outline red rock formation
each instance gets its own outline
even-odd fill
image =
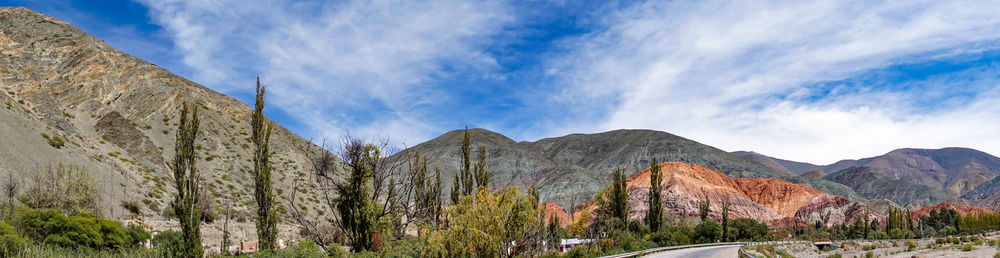
[[[932,210],[936,210],[947,207],[948,208],[954,209],[960,214],[964,216],[971,214],[982,213],[990,213],[994,212],[983,208],[972,206],[956,205],[952,203],[948,202],[943,202],[938,204],[930,206],[925,207],[915,211],[910,211],[914,218],[918,218],[929,215]]]
[[[733,218],[749,217],[765,222],[792,216],[798,208],[823,192],[808,186],[790,183],[781,179],[771,178],[732,178],[720,172],[711,170],[699,165],[693,165],[677,162],[670,162],[659,165],[664,178],[662,185],[664,200],[663,206],[667,214],[694,216],[698,214],[698,201],[707,197],[711,202],[711,217],[716,218],[721,217],[722,204],[724,199],[730,202],[730,213]],[[644,216],[649,207],[646,201],[649,191],[651,170],[648,168],[627,179],[630,204],[630,218],[637,219]]]
[[[813,198],[807,203],[799,208],[795,213],[795,217],[811,225],[815,224],[817,221],[828,227],[845,224],[850,224],[857,220],[864,219],[866,206],[860,203],[852,202],[843,197],[835,195],[823,194]],[[880,216],[869,210],[868,215],[870,220],[878,218]]]
[[[558,217],[560,226],[565,227],[569,225],[572,221],[571,217],[560,205],[553,203],[546,203],[548,202],[539,204],[538,209],[545,209],[545,216],[544,223],[548,226],[550,217],[554,214]]]

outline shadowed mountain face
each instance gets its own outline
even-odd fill
[[[850,187],[863,197],[867,199],[887,199],[904,206],[914,202],[930,204],[948,200],[952,198],[944,193],[929,186],[918,184],[914,184],[901,179],[894,179],[886,175],[887,173],[879,169],[867,167],[854,167],[842,170],[824,177],[826,179],[844,184]]]
[[[784,172],[790,175],[800,175],[805,173],[822,169],[822,167],[820,166],[808,163],[785,160],[771,157],[751,151],[750,152],[744,151],[731,152],[733,154],[748,159],[753,160],[772,168],[776,171]]]
[[[734,154],[775,166],[777,170],[785,170],[795,174],[801,174],[813,171],[822,171],[829,174],[825,178],[850,186],[857,192],[867,198],[886,198],[899,202],[903,205],[914,201],[943,200],[941,196],[952,198],[960,197],[975,200],[1000,196],[1000,162],[1000,158],[973,149],[963,148],[945,148],[941,149],[899,149],[880,156],[856,160],[843,160],[829,165],[821,166],[778,159],[751,152],[734,152]],[[895,183],[907,185],[904,187],[892,187]],[[930,191],[934,193],[918,193],[911,191]],[[871,168],[866,170],[851,169],[859,167]],[[859,180],[879,180],[875,182],[854,181]],[[808,177],[814,177],[821,173],[813,173]],[[882,188],[877,186],[885,186],[890,188]]]
[[[615,168],[622,168],[626,171],[640,171],[649,166],[652,158],[667,162],[673,161],[701,165],[734,177],[760,177],[783,178],[794,183],[802,183],[824,191],[857,199],[857,195],[847,187],[821,179],[812,179],[789,176],[756,162],[739,157],[713,147],[664,132],[648,130],[618,130],[595,134],[575,134],[559,137],[542,139],[535,142],[516,142],[500,134],[482,129],[470,129],[473,159],[478,153],[479,146],[485,145],[487,149],[487,169],[492,172],[491,182],[495,188],[510,185],[526,187],[533,186],[539,189],[542,201],[557,203],[564,207],[571,207],[590,200],[596,192],[607,185]],[[428,158],[429,168],[437,167],[441,169],[445,189],[451,189],[452,178],[459,169],[463,131],[456,130],[395,154],[412,156],[415,151]]]
[[[33,184],[31,175],[42,168],[60,163],[86,168],[99,184],[102,206],[114,216],[125,214],[117,205],[124,200],[146,204],[141,207],[145,214],[156,215],[172,198],[173,186],[171,172],[167,165],[174,155],[174,139],[180,106],[185,102],[191,107],[200,109],[201,131],[196,142],[199,159],[197,165],[207,188],[203,192],[235,200],[252,200],[252,164],[249,160],[253,146],[248,140],[250,107],[240,101],[211,90],[123,52],[65,22],[22,8],[0,8],[0,87],[0,146],[0,171],[17,175]],[[315,148],[311,143],[272,122],[274,128],[270,143],[277,193],[292,192],[291,181],[300,173],[305,174],[310,167],[304,148]],[[42,135],[63,139],[66,143],[58,148],[50,145]],[[236,201],[236,210],[252,209],[250,201]],[[311,208],[319,203],[301,203]],[[303,198],[313,199],[311,190]]]

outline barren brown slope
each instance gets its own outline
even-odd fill
[[[9,108],[0,109],[0,163],[4,173],[14,173],[30,181],[34,170],[60,162],[85,167],[99,181],[102,204],[111,216],[126,216],[118,204],[123,200],[144,204],[141,208],[147,216],[156,217],[169,201],[173,186],[166,162],[173,157],[175,128],[182,102],[201,109],[201,131],[197,140],[198,166],[208,190],[220,201],[224,198],[232,200],[242,215],[252,204],[249,156],[252,148],[248,139],[250,107],[246,104],[197,84],[123,52],[63,21],[23,8],[0,8],[0,88],[0,98]],[[290,193],[292,179],[309,172],[309,163],[303,149],[316,147],[277,124],[269,122],[274,128],[271,145],[277,193]],[[42,137],[42,133],[67,140],[63,148],[50,147]],[[302,206],[316,206],[312,191],[306,191]]]
[[[553,215],[558,218],[559,223],[560,227],[566,227],[572,223],[572,218],[570,214],[563,208],[557,204],[553,203],[542,203],[537,207],[545,211],[544,225],[548,225]]]

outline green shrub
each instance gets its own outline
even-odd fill
[[[46,139],[49,145],[56,148],[60,148],[64,146],[65,144],[64,140],[62,139],[58,136],[50,136],[44,133],[40,135],[45,139]]]
[[[22,255],[22,251],[30,245],[27,239],[21,237],[16,234],[14,227],[0,220],[0,257],[16,257]]]
[[[973,249],[973,245],[971,244],[967,244],[962,247],[962,251],[966,252],[974,250]]]
[[[842,255],[840,254],[835,254],[828,256],[828,258],[842,258]]]
[[[722,234],[722,230],[721,226],[717,223],[711,220],[705,220],[695,227],[695,238],[696,242],[701,243],[709,243],[714,242],[720,238]]]
[[[674,238],[674,234],[669,231],[665,230],[661,230],[648,235],[648,240],[655,243],[659,246],[668,246],[677,245],[677,244]]]
[[[171,230],[160,232],[160,233],[153,237],[152,242],[153,247],[160,249],[166,254],[176,257],[181,257],[183,253],[183,243],[182,234],[179,232]]]
[[[794,256],[790,255],[790,254],[783,250],[776,250],[776,252],[775,252],[779,257],[784,258],[794,258]]]
[[[906,243],[907,247],[907,252],[914,251],[917,246],[915,242],[911,241],[907,241]]]
[[[865,255],[866,258],[874,258],[874,254],[873,253],[869,251],[870,252],[866,252]]]
[[[873,244],[869,244],[871,245],[866,245],[862,248],[866,251],[868,251],[872,250],[877,249],[877,245]]]
[[[29,210],[21,213],[14,222],[17,228],[31,240],[45,244],[75,249],[83,248],[104,249],[120,249],[148,239],[148,233],[138,227],[125,229],[120,222],[102,219],[86,213],[67,218],[56,210]]]

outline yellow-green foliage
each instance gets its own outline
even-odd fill
[[[577,217],[573,223],[568,226],[568,231],[570,236],[576,238],[582,238],[584,234],[587,224],[591,218],[590,209],[582,211],[581,216]]]
[[[83,168],[61,164],[57,166],[51,166],[35,175],[34,181],[36,183],[26,190],[23,196],[19,197],[22,203],[33,209],[55,209],[66,215],[75,215],[81,213],[94,213],[99,212],[97,205],[97,189],[93,178]]]
[[[0,257],[14,257],[21,256],[23,249],[29,246],[28,240],[17,235],[13,227],[2,221],[0,221]]]
[[[962,247],[962,251],[966,252],[974,250],[973,249],[973,245],[971,244],[967,244]]]
[[[536,217],[536,200],[529,195],[519,194],[517,187],[508,187],[492,193],[485,187],[479,189],[475,194],[462,197],[459,203],[451,205],[449,212],[450,224],[447,230],[432,232],[429,238],[429,247],[423,256],[434,256],[461,257],[470,256],[489,257],[502,255],[499,251],[505,250],[504,246],[515,240],[521,239],[528,226],[539,223]]]

